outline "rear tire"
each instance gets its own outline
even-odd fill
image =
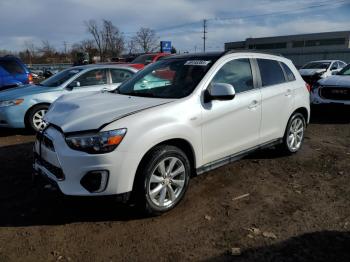
[[[161,145],[154,148],[146,157],[141,165],[136,183],[137,204],[149,215],[160,215],[174,208],[183,198],[188,187],[191,170],[191,166],[187,156],[182,150],[174,146],[166,145]]]
[[[294,113],[289,120],[287,125],[283,139],[283,141],[280,147],[283,152],[287,154],[293,154],[299,151],[302,146],[302,145],[304,138],[306,123],[304,116],[300,113]]]
[[[26,121],[30,129],[36,132],[37,132],[45,127],[45,123],[43,122],[43,118],[49,107],[49,105],[42,104],[44,105],[39,105],[35,106],[31,109],[27,115],[27,117]]]

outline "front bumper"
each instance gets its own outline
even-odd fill
[[[9,106],[7,107],[1,107],[0,110],[0,127],[13,128],[24,128],[25,126],[24,119],[25,111],[24,113],[21,106]]]
[[[318,86],[317,88],[313,88],[311,91],[310,97],[311,101],[310,101],[312,105],[332,104],[345,105],[350,105],[350,100],[342,100],[336,99],[338,100],[332,99],[327,99],[321,96],[320,95],[320,89]]]
[[[34,147],[34,160],[33,167],[35,171],[44,175],[56,184],[62,193],[66,195],[84,196],[103,195],[113,195],[126,193],[132,191],[133,181],[136,171],[138,165],[138,161],[135,155],[130,153],[117,151],[117,149],[110,153],[104,154],[90,154],[74,150],[68,147],[65,141],[64,135],[59,131],[53,127],[49,127],[44,132],[43,136],[46,136],[52,143],[52,145],[36,140]],[[105,188],[102,192],[96,193],[89,192],[81,183],[82,178],[92,171],[97,171],[100,170],[107,170],[110,174]]]

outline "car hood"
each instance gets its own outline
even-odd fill
[[[334,75],[327,78],[320,80],[319,83],[321,85],[332,86],[336,86],[349,87],[350,89],[350,76],[336,75]]]
[[[66,95],[62,96],[53,103],[45,116],[45,121],[59,127],[64,133],[67,133],[81,131],[96,130],[107,124],[123,117],[137,112],[143,110],[173,101],[173,99],[149,98],[121,95],[108,92],[88,92],[84,93]]]
[[[327,70],[323,69],[300,69],[299,72],[302,76],[309,76],[313,75],[317,73],[325,72]]]
[[[25,96],[30,95],[56,90],[57,88],[41,86],[33,85],[24,85],[22,86],[4,90],[0,90],[0,100],[4,100],[15,99],[21,98]]]

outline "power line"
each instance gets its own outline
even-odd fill
[[[348,2],[348,0],[342,0],[338,1],[327,1],[319,3],[319,4],[306,7],[298,8],[294,9],[284,10],[276,12],[267,13],[263,14],[235,17],[219,18],[215,18],[207,19],[212,21],[223,20],[234,20],[241,19],[254,18],[268,16],[275,15],[286,14],[297,11],[305,10],[313,8],[318,8],[326,6],[330,4],[337,4],[341,3]]]
[[[242,16],[217,18],[210,18],[205,20],[210,21],[225,21],[229,20],[246,19],[262,17],[269,16],[279,15],[284,14],[288,14],[293,12],[305,10],[309,9],[313,9],[337,4],[344,3],[348,2],[348,0],[341,0],[339,1],[328,1],[320,2],[320,3],[305,7],[292,9],[277,11],[279,12],[274,12],[255,15]],[[177,29],[190,26],[197,25],[202,21],[197,21],[195,22],[185,23],[177,25],[162,28],[154,30],[159,33],[160,33],[164,31],[168,31]]]

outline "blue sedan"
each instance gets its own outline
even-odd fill
[[[37,85],[28,85],[0,91],[0,127],[21,128],[29,127],[36,131],[42,129],[45,125],[43,117],[52,102],[62,95],[81,92],[107,90],[115,90],[120,84],[120,83],[133,76],[138,70],[130,67],[111,65],[86,65],[69,68],[45,80]]]

